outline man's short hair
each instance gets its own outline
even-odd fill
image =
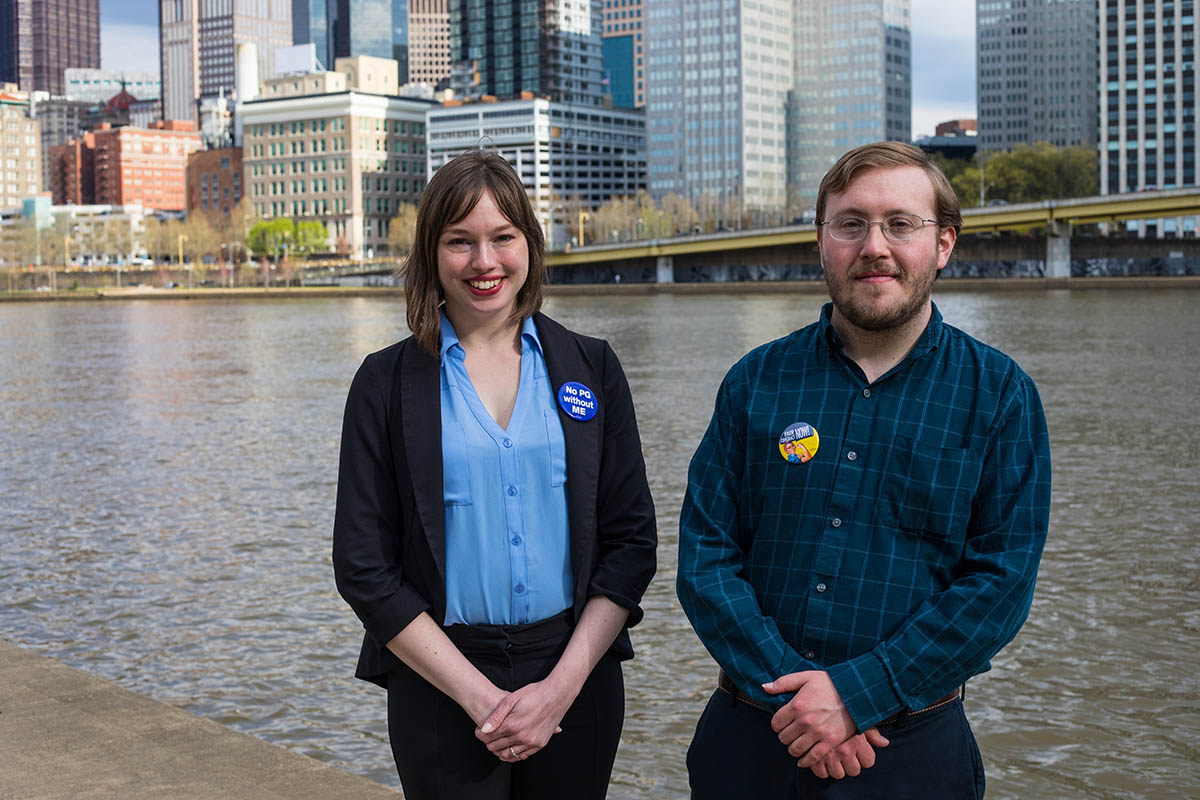
[[[824,222],[824,212],[829,195],[844,192],[862,172],[872,169],[905,166],[917,166],[925,171],[933,186],[935,198],[935,216],[941,228],[953,227],[957,233],[961,228],[962,220],[960,203],[950,183],[939,167],[920,149],[902,142],[884,141],[861,146],[844,154],[824,177],[820,185],[816,208],[816,220],[818,224]]]

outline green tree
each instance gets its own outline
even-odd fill
[[[277,218],[270,220],[262,220],[253,224],[247,233],[246,240],[246,245],[249,250],[256,255],[275,257],[280,256],[282,245],[290,240],[294,233],[294,224],[290,218]]]
[[[935,157],[950,181],[963,207],[971,208],[980,206],[981,194],[984,203],[999,201],[1014,203],[1036,202],[1053,199],[1092,196],[1098,193],[1098,169],[1095,147],[1086,145],[1058,148],[1047,142],[1037,142],[1031,147],[1024,144],[1011,150],[978,155],[973,162]]]
[[[326,251],[329,249],[328,232],[323,223],[313,220],[295,222],[292,250],[299,254],[307,254]]]

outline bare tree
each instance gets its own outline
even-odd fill
[[[414,204],[401,203],[396,214],[388,223],[388,244],[391,255],[397,258],[403,257],[412,247],[415,242],[417,208]]]

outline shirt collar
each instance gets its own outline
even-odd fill
[[[461,361],[465,358],[465,352],[455,331],[442,307],[439,311],[440,319],[440,356],[444,360],[448,354]],[[526,348],[534,349],[542,355],[542,349],[536,327],[531,316],[527,317],[523,322],[521,331],[523,352]]]
[[[941,338],[943,326],[943,318],[936,304],[931,302],[932,307],[931,316],[926,327],[906,358],[917,358],[936,348]],[[818,330],[821,340],[834,352],[842,352],[844,344],[832,324],[833,302],[828,302],[822,307],[818,323]]]

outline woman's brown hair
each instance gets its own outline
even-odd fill
[[[440,325],[439,309],[444,297],[438,277],[437,246],[440,236],[446,227],[459,222],[469,215],[485,191],[490,194],[499,210],[525,237],[529,256],[528,275],[516,298],[513,321],[519,322],[540,310],[543,300],[543,286],[546,270],[545,248],[543,232],[520,179],[509,163],[500,155],[480,150],[471,150],[458,156],[438,169],[424,190],[418,209],[414,244],[401,270],[406,298],[408,326],[419,344],[434,356],[439,353]]]

